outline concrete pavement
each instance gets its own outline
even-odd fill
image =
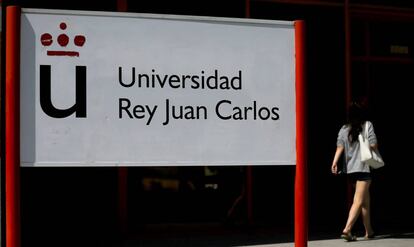
[[[401,234],[396,234],[380,235],[375,238],[371,240],[364,240],[361,236],[357,241],[351,242],[346,242],[341,239],[333,239],[311,240],[308,243],[308,247],[414,247],[414,233],[403,233]],[[291,242],[289,243],[278,243],[274,244],[254,245],[243,245],[241,246],[258,247],[293,247],[296,245]]]
[[[113,245],[118,247],[134,247],[138,246],[149,247],[188,247],[231,247],[235,246],[246,247],[295,247],[291,233],[287,233],[263,231],[219,232],[207,234],[198,234],[194,231],[190,231],[186,234],[174,234],[167,236],[151,235],[143,234],[127,241]],[[414,247],[414,231],[399,231],[401,232],[390,233],[377,235],[374,239],[364,241],[363,237],[359,237],[356,241],[350,242],[346,242],[335,235],[331,234],[310,234],[308,243],[308,247],[375,247]]]

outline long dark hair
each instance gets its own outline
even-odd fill
[[[358,136],[362,131],[362,124],[366,121],[365,110],[360,105],[356,103],[352,103],[349,108],[348,123],[349,121],[350,130],[348,136],[349,141],[352,143],[358,140]]]

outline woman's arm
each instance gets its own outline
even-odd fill
[[[334,174],[338,174],[338,168],[337,164],[341,155],[344,150],[344,147],[342,146],[337,146],[336,150],[332,164],[331,168],[331,172]]]
[[[370,144],[371,149],[376,150],[378,147],[377,142],[377,138],[375,133],[373,124],[369,121],[367,121],[367,128],[368,134],[367,132],[369,142]]]

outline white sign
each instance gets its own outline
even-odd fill
[[[296,161],[294,30],[293,22],[200,17],[152,15],[98,12],[37,10],[23,9],[21,20],[21,166],[169,166],[192,165],[294,165]]]

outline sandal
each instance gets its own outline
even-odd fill
[[[351,232],[347,233],[344,232],[341,234],[341,238],[348,242],[352,241],[356,241],[357,239],[358,238],[350,233]]]
[[[375,238],[375,234],[373,231],[372,233],[364,236],[364,240],[371,240]]]

